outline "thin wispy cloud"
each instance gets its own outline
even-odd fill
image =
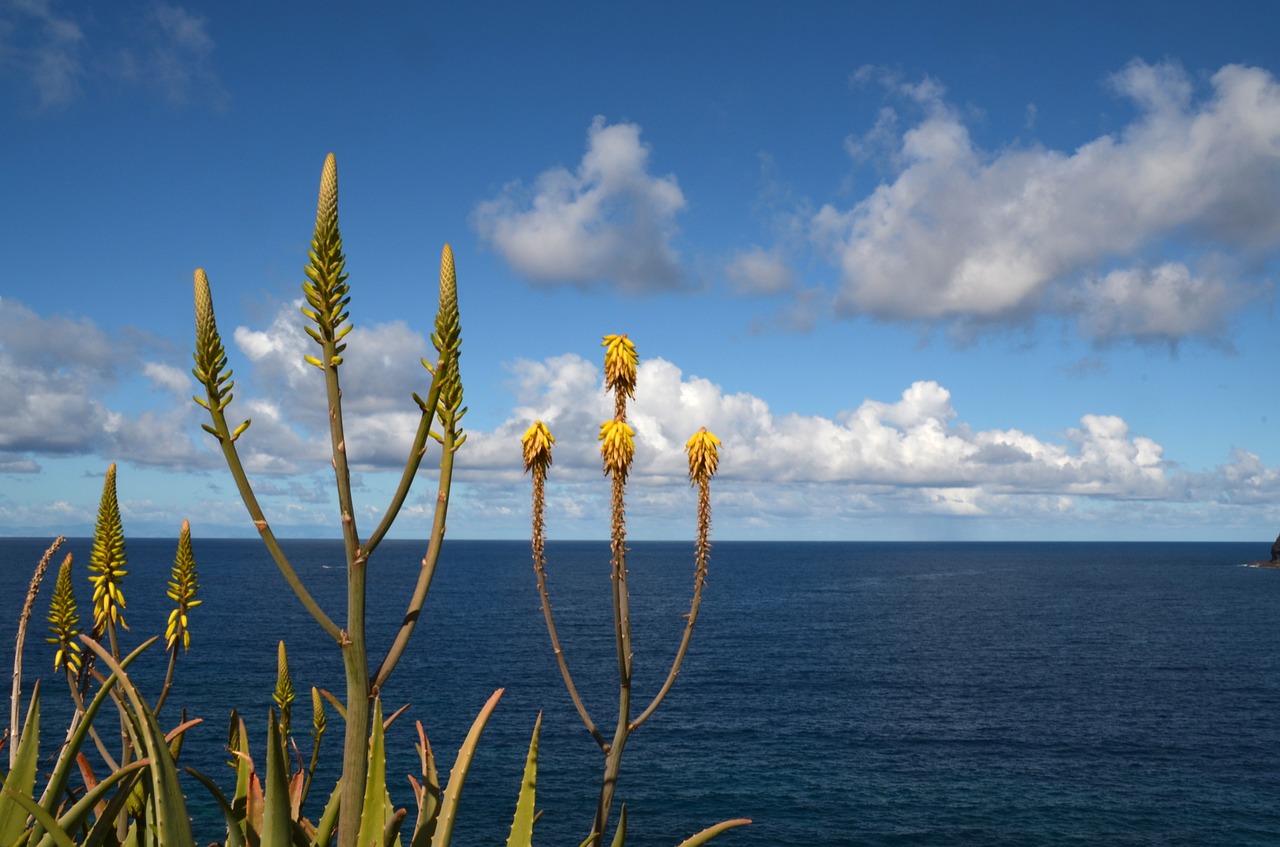
[[[81,23],[72,15],[60,11],[55,0],[6,0],[0,6],[0,67],[5,74],[23,80],[41,108],[48,109],[63,107],[75,99],[81,89],[81,80],[84,75],[83,52],[85,37]]]
[[[519,274],[540,285],[606,286],[631,293],[674,289],[686,285],[686,275],[673,242],[677,232],[676,217],[686,204],[676,177],[649,174],[649,147],[640,141],[641,127],[631,123],[608,124],[598,115],[588,129],[587,150],[574,171],[560,166],[541,173],[531,190],[518,182],[507,185],[500,196],[477,205],[471,220],[479,233]]]
[[[140,24],[141,36],[138,43],[120,52],[121,66],[133,81],[158,92],[172,105],[182,105],[195,101],[203,102],[216,109],[224,108],[230,97],[219,81],[214,66],[215,43],[209,32],[209,21],[205,16],[191,12],[179,6],[156,2],[145,10]]]
[[[92,13],[68,11],[58,0],[3,0],[0,4],[0,72],[22,83],[40,111],[60,110],[93,93],[96,85],[122,86],[151,92],[175,107],[195,103],[217,110],[225,107],[231,98],[217,76],[215,61],[216,46],[207,16],[159,0],[138,6],[103,7]]]

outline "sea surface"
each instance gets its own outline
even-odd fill
[[[717,820],[742,816],[755,820],[714,842],[725,847],[808,845],[1277,845],[1280,831],[1280,571],[1242,567],[1269,550],[1261,543],[718,543],[689,657],[669,698],[627,745],[617,797],[627,803],[631,847],[669,847]],[[444,776],[475,714],[495,689],[505,689],[466,783],[454,843],[460,846],[505,844],[534,718],[543,712],[535,844],[577,846],[590,826],[603,758],[571,706],[549,647],[527,544],[449,540],[413,642],[384,692],[387,709],[412,704],[389,732],[392,799],[414,811],[406,773],[418,773],[413,721],[422,720]],[[286,642],[298,700],[292,718],[300,750],[309,758],[310,685],[341,691],[343,674],[337,647],[307,615],[257,540],[194,540],[204,604],[192,612],[192,651],[179,659],[176,687],[161,723],[173,726],[182,708],[206,721],[190,732],[182,758],[231,788],[225,748],[229,711],[240,709],[260,750],[274,683],[277,640]],[[561,641],[592,718],[609,733],[618,703],[607,543],[566,542],[549,544],[549,580]],[[630,559],[637,701],[644,706],[659,686],[676,651],[692,591],[692,543],[633,543]],[[164,632],[174,540],[129,541],[125,646]],[[376,663],[401,618],[424,550],[417,542],[387,541],[370,564],[371,652]],[[24,689],[42,675],[45,718],[42,753],[54,750],[66,712],[64,684],[51,676],[52,650],[43,640],[56,560],[40,594],[25,654]],[[345,615],[345,573],[338,541],[287,542],[294,565],[336,621]],[[49,539],[0,539],[0,626],[13,633],[30,573]],[[322,758],[330,762],[308,804],[314,817],[330,789],[341,748],[339,721],[331,709]],[[186,788],[201,845],[221,837],[204,788],[190,780]],[[166,666],[162,644],[137,661],[134,678],[153,699]],[[89,623],[88,540],[73,540],[82,622]]]

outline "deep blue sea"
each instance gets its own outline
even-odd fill
[[[718,543],[690,655],[670,698],[628,743],[617,796],[628,804],[631,847],[672,847],[693,832],[724,818],[746,816],[756,823],[721,836],[723,847],[850,845],[1277,845],[1280,830],[1280,571],[1241,567],[1269,550],[1259,544],[1133,543]],[[540,709],[544,716],[538,787],[538,845],[578,845],[590,825],[603,760],[564,692],[541,616],[528,547],[524,543],[449,541],[414,641],[384,693],[388,706],[413,705],[390,732],[389,784],[396,803],[413,804],[405,774],[415,771],[413,719],[424,721],[443,776],[474,715],[495,688],[506,688],[466,784],[454,843],[460,846],[505,844],[530,732]],[[224,748],[230,709],[240,708],[260,749],[275,675],[276,640],[286,639],[298,698],[294,720],[301,749],[310,754],[308,687],[342,688],[337,648],[306,615],[257,540],[194,540],[205,603],[192,614],[193,642],[162,724],[176,723],[180,705],[207,721],[190,733],[182,758],[231,787]],[[549,545],[549,585],[566,654],[595,721],[611,728],[617,696],[607,543],[567,542]],[[646,704],[665,675],[684,624],[692,585],[692,543],[634,543],[630,558],[637,700]],[[163,631],[169,602],[163,593],[176,542],[138,539],[128,544],[126,645]],[[371,564],[372,653],[380,655],[401,616],[424,549],[419,543],[385,542]],[[297,568],[336,620],[344,616],[345,576],[339,542],[297,541],[286,545]],[[51,567],[28,641],[24,682],[46,676],[44,752],[61,739],[54,716],[65,700],[42,635],[55,572]],[[31,571],[48,540],[0,539],[0,623],[12,633]],[[194,780],[187,789],[202,845],[219,837],[219,824]],[[153,698],[166,658],[154,647],[134,676]],[[67,543],[76,556],[82,619],[88,623],[87,540]],[[326,758],[340,759],[340,721],[331,713]]]

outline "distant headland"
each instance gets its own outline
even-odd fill
[[[1276,568],[1280,569],[1280,535],[1271,546],[1271,556],[1270,560],[1261,560],[1248,563],[1248,567],[1271,568]]]

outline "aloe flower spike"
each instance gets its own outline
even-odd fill
[[[60,566],[48,615],[52,636],[45,639],[48,643],[57,647],[54,664],[55,671],[65,670],[74,675],[79,673],[82,661],[81,650],[77,637],[80,632],[78,614],[72,581],[72,555],[68,553]]]
[[[601,451],[605,473],[625,481],[634,457],[634,430],[624,421],[616,418],[601,425],[598,440],[602,442]]]
[[[638,355],[634,343],[624,334],[622,335],[605,335],[601,345],[606,347],[605,360],[605,372],[606,388],[613,390],[629,398],[633,398],[637,380]]]
[[[190,644],[189,619],[189,611],[204,602],[195,598],[199,585],[194,557],[191,546],[189,521],[184,520],[181,530],[178,548],[171,574],[171,580],[168,585],[168,596],[175,601],[175,608],[170,612],[166,632],[166,649],[175,652],[180,643],[185,653],[189,648]]]
[[[523,451],[524,467],[526,472],[536,468],[548,469],[552,462],[551,449],[556,439],[541,420],[537,420],[526,431],[521,439]]]
[[[126,563],[124,537],[116,490],[116,466],[113,462],[107,470],[94,536],[89,568],[94,589],[94,631],[99,634],[108,632],[115,653],[115,624],[127,628],[122,612],[126,604],[119,585],[128,572],[123,569]]]

